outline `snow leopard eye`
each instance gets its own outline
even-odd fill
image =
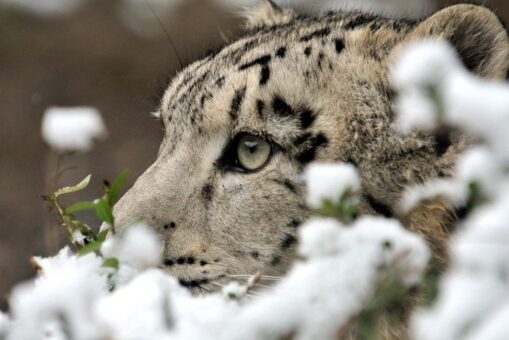
[[[273,153],[279,149],[277,145],[272,143],[265,138],[249,133],[244,132],[239,134],[230,142],[221,158],[216,164],[225,171],[232,171],[244,173],[254,172],[264,167],[269,161]]]
[[[237,158],[240,165],[244,168],[249,171],[253,171],[258,169],[264,166],[268,161],[270,157],[271,153],[271,145],[266,141],[254,135],[246,134],[241,137],[238,142],[237,147]]]

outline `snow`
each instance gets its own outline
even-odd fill
[[[68,248],[64,248],[58,255],[52,258],[35,258],[35,262],[41,269],[42,275],[34,281],[22,284],[16,287],[11,295],[10,302],[12,317],[12,327],[7,337],[8,340],[29,339],[42,339],[47,329],[48,325],[52,325],[61,330],[65,329],[73,339],[90,339],[98,337],[98,330],[95,326],[90,314],[91,305],[106,292],[107,280],[107,271],[101,267],[103,261],[94,254],[80,257],[71,254]]]
[[[423,200],[441,196],[458,205],[464,205],[469,198],[471,183],[477,184],[485,200],[473,209],[451,240],[449,269],[439,282],[439,294],[434,304],[429,308],[424,308],[414,314],[412,324],[415,340],[442,339],[501,339],[507,337],[509,289],[509,180],[507,169],[509,158],[508,144],[509,118],[509,87],[508,83],[483,80],[467,72],[451,47],[443,41],[421,42],[404,53],[392,77],[401,93],[400,101],[413,102],[417,106],[419,101],[433,102],[434,109],[426,113],[428,117],[413,117],[416,113],[408,103],[399,106],[399,127],[406,133],[412,128],[429,129],[439,125],[456,128],[467,134],[475,143],[459,157],[453,178],[436,180],[413,189],[403,194],[402,205],[407,211]]]
[[[307,191],[306,200],[309,207],[316,209],[321,208],[325,201],[329,201],[333,203],[338,203],[343,193],[350,191],[354,192],[360,189],[360,179],[354,166],[350,164],[317,163],[313,163],[304,170],[302,177],[307,186]]]
[[[86,238],[79,230],[75,230],[72,235],[72,240],[73,242],[78,244],[82,246],[84,245],[84,240],[85,242]]]
[[[337,220],[330,218],[312,218],[303,224],[299,229],[300,240],[299,247],[299,254],[306,258],[313,257],[328,256],[332,256],[340,252],[339,245],[334,241],[340,238],[341,230],[341,225]]]
[[[45,141],[49,144],[51,148],[58,152],[80,151],[84,152],[92,149],[94,140],[105,137],[106,133],[106,129],[99,111],[94,108],[88,107],[76,107],[70,108],[56,107],[52,107],[47,109],[43,116],[42,125],[42,135]]]
[[[2,312],[0,310],[0,339],[3,339],[4,337],[8,332],[10,328],[10,320],[8,316]]]
[[[226,298],[234,300],[237,299],[241,298],[245,296],[247,292],[247,287],[242,285],[235,281],[231,282],[224,287],[223,286],[222,292],[225,297]]]
[[[162,261],[162,246],[161,241],[155,231],[143,222],[140,222],[133,225],[128,226],[123,232],[120,238],[107,240],[102,246],[101,253],[106,257],[112,257],[116,258],[120,261],[131,266],[138,271],[142,271],[149,268],[158,266]]]
[[[135,278],[127,285],[117,290],[112,294],[99,301],[95,308],[95,314],[97,318],[105,328],[109,334],[115,334],[115,338],[120,339],[152,339],[162,335],[173,325],[169,300],[170,297],[169,292],[178,286],[177,281],[160,271],[156,270],[150,270],[141,274]]]

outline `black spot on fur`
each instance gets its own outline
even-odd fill
[[[246,87],[244,87],[240,89],[235,91],[235,94],[230,106],[230,112],[229,112],[232,119],[236,119],[238,117],[239,111],[245,96],[246,91]]]
[[[251,251],[250,254],[251,257],[255,259],[258,259],[260,254],[259,253],[258,251]]]
[[[344,24],[344,29],[347,30],[352,30],[366,25],[372,22],[377,18],[369,15],[361,14],[349,21],[348,23]]]
[[[202,191],[202,196],[203,200],[207,203],[211,201],[213,196],[214,190],[213,186],[209,184],[207,184],[203,186]]]
[[[345,46],[343,40],[338,38],[339,39],[335,39],[334,43],[336,52],[339,54],[342,52]]]
[[[276,56],[279,58],[284,58],[286,54],[287,50],[286,47],[280,47],[276,52]]]
[[[257,113],[260,119],[263,119],[263,112],[265,108],[265,104],[262,100],[258,100],[257,99],[256,104]]]
[[[208,264],[207,261],[203,260],[200,261],[200,266],[204,266]]]
[[[282,240],[281,244],[281,248],[283,249],[287,249],[291,247],[296,241],[296,239],[293,235],[289,234],[286,234],[285,238]]]
[[[273,266],[276,266],[281,263],[281,257],[279,256],[273,256],[271,262],[269,263]]]
[[[306,164],[314,160],[316,156],[316,152],[318,147],[320,147],[324,146],[328,144],[328,140],[325,136],[324,134],[320,133],[319,134],[310,138],[309,143],[310,144],[307,149],[302,152],[298,155],[297,156],[297,161],[302,164]]]
[[[166,259],[164,263],[166,267],[167,266],[170,267],[174,265],[174,261],[170,259]]]
[[[292,218],[290,222],[289,222],[287,226],[292,228],[296,228],[300,225],[301,221],[296,218]]]
[[[305,48],[304,53],[305,55],[309,57],[312,51],[312,48],[309,46]]]
[[[387,218],[389,218],[393,217],[393,214],[391,208],[387,205],[382,202],[381,202],[371,195],[370,194],[367,194],[363,195],[366,201],[373,210],[378,214],[383,216]]]
[[[191,265],[195,263],[195,259],[192,257],[188,257],[187,259],[187,263]]]
[[[270,69],[268,65],[264,65],[261,70],[260,81],[260,85],[262,86],[266,84],[270,78],[270,73],[271,75]]]
[[[322,52],[320,52],[318,56],[317,63],[319,69],[322,69],[322,65],[324,57],[324,53]]]
[[[177,264],[181,265],[185,264],[186,260],[185,258],[181,257],[177,259],[176,262]]]
[[[324,37],[328,36],[331,32],[330,28],[326,27],[326,28],[321,29],[311,33],[307,35],[300,38],[301,43],[302,42],[306,42],[316,38]]]
[[[176,224],[175,222],[171,222],[169,223],[164,225],[164,229],[170,229],[170,228],[172,229],[176,228]]]
[[[225,82],[225,78],[223,77],[221,77],[217,79],[215,83],[217,87],[218,86],[219,88],[223,88],[221,87],[223,86]]]
[[[263,56],[258,58],[248,63],[244,64],[239,67],[239,70],[245,70],[254,66],[259,65],[265,65],[269,63],[272,58],[271,55],[265,55]]]
[[[301,128],[306,129],[310,127],[315,122],[316,116],[314,112],[309,109],[304,109],[300,115],[300,124]]]
[[[273,99],[272,104],[273,112],[281,116],[290,116],[294,114],[294,113],[291,107],[279,96],[275,96]]]
[[[206,284],[210,281],[208,279],[196,280],[191,280],[179,279],[179,283],[184,287],[189,288],[198,288],[205,284]]]
[[[441,157],[447,152],[449,148],[452,144],[451,138],[450,131],[439,131],[439,132],[435,134],[435,142],[434,147],[435,153],[437,157]]]
[[[297,188],[295,184],[291,181],[290,180],[285,178],[286,179],[274,179],[274,182],[287,188],[290,192],[295,193],[297,193]]]
[[[294,145],[298,147],[307,141],[312,137],[311,133],[305,133],[297,137],[294,141]]]

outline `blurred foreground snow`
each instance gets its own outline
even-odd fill
[[[72,108],[50,107],[44,114],[42,124],[42,135],[45,141],[57,152],[83,151],[89,151],[92,147],[95,140],[102,138],[106,135],[106,129],[102,118],[100,114],[95,108],[87,107],[76,107]]]

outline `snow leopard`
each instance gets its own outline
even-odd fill
[[[452,131],[437,133],[417,131],[407,135],[400,134],[395,126],[395,99],[397,95],[390,82],[391,67],[406,46],[423,39],[448,40],[457,51],[466,68],[478,76],[487,79],[506,79],[509,66],[509,39],[503,24],[493,12],[481,6],[463,4],[450,6],[420,20],[387,17],[356,11],[336,11],[317,16],[300,15],[290,9],[284,9],[268,0],[263,0],[246,15],[246,31],[233,42],[184,68],[170,82],[161,100],[156,115],[164,125],[164,136],[155,161],[115,206],[114,215],[119,226],[126,226],[141,218],[158,232],[164,245],[163,268],[193,292],[212,292],[233,279],[258,272],[264,275],[283,276],[296,257],[297,233],[300,225],[314,213],[305,204],[306,189],[301,180],[301,172],[313,161],[350,163],[356,167],[361,178],[358,215],[379,215],[400,220],[406,228],[424,236],[439,261],[446,258],[445,246],[458,218],[458,209],[443,199],[428,201],[406,214],[401,213],[399,202],[405,188],[438,178],[452,176],[457,155],[469,144],[462,136]]]

